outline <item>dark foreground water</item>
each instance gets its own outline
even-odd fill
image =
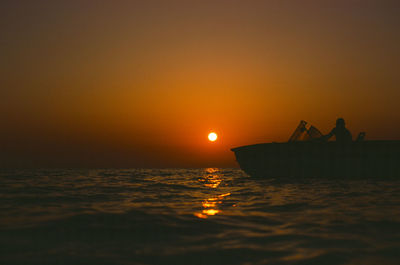
[[[286,181],[251,179],[238,169],[194,169],[134,170],[52,170],[30,171],[1,171],[0,176],[0,264],[8,265],[15,264],[174,264],[350,264],[400,264],[400,180],[328,180]]]

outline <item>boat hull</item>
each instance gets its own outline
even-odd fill
[[[242,170],[252,177],[272,178],[293,177],[344,177],[348,178],[359,177],[400,177],[400,141],[364,141],[345,144],[339,144],[335,142],[302,142],[280,143],[269,143],[244,146],[231,149],[235,154],[236,159]]]

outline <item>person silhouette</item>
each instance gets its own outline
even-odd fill
[[[338,118],[336,122],[336,127],[332,129],[330,133],[324,136],[323,137],[324,140],[328,140],[329,139],[333,136],[335,135],[336,139],[336,142],[345,143],[352,142],[352,136],[350,132],[345,126],[345,122],[343,118]]]

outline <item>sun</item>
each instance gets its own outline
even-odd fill
[[[208,134],[208,137],[209,141],[213,142],[217,140],[218,137],[216,133],[212,132]]]

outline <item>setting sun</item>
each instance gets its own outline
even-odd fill
[[[212,132],[208,134],[208,137],[209,141],[213,141],[212,142],[216,141],[218,137],[216,133]]]

